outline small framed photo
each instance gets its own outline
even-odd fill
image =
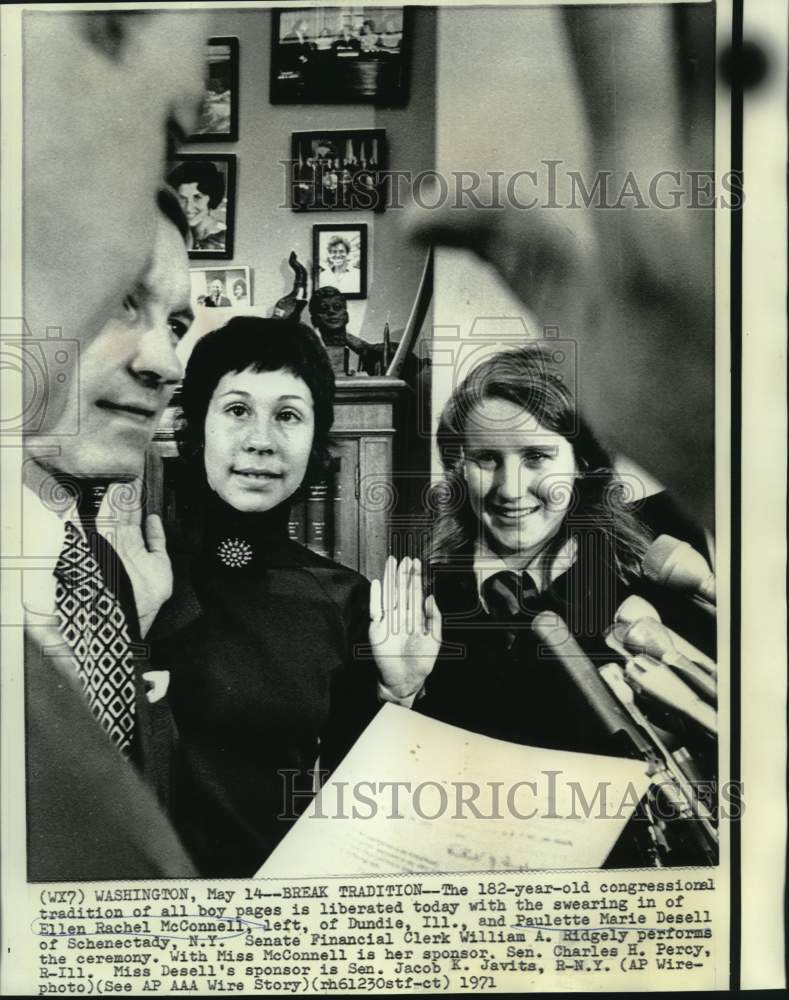
[[[335,225],[313,225],[313,289],[332,287],[342,292],[346,299],[363,299],[367,297],[367,224],[339,224]]]
[[[271,103],[372,103],[381,107],[396,107],[405,105],[408,95],[410,36],[411,21],[403,7],[358,6],[333,7],[320,5],[316,7],[292,7],[273,10],[270,94]]]
[[[291,163],[291,206],[294,211],[355,211],[359,210],[384,211],[386,199],[386,171],[387,163],[386,134],[384,129],[355,129],[296,132],[292,134]]]
[[[236,156],[229,154],[190,154],[180,153],[174,159],[167,181],[177,194],[191,231],[192,246],[189,252],[189,259],[232,259],[233,253],[236,167]]]
[[[234,266],[223,268],[190,268],[191,300],[194,307],[213,308],[233,308],[252,305],[250,278],[250,268],[246,266]]]
[[[236,37],[213,37],[208,40],[206,48],[206,76],[205,91],[200,109],[197,127],[187,140],[192,143],[211,142],[234,142],[238,140],[239,76],[239,43]]]

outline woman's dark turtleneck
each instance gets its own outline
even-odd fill
[[[219,569],[228,565],[218,554],[221,546],[227,543],[240,542],[244,552],[251,551],[251,557],[245,565],[230,567],[236,571],[275,565],[290,547],[288,524],[293,497],[289,498],[270,510],[259,512],[242,512],[227,503],[216,493],[206,486],[202,506],[203,533],[201,549],[203,557],[215,562]]]

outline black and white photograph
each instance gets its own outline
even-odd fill
[[[213,37],[206,44],[206,69],[205,92],[201,103],[196,127],[187,139],[192,143],[203,143],[234,142],[238,140],[239,90],[239,39],[234,37]]]
[[[234,266],[225,268],[190,268],[190,275],[193,306],[206,308],[223,307],[227,308],[252,305],[250,281],[250,269],[246,266]]]
[[[234,235],[236,156],[231,154],[194,154],[178,153],[166,180],[176,194],[189,227],[191,241],[189,256],[191,260],[210,259],[232,259]]]
[[[382,107],[403,106],[408,98],[411,21],[404,7],[337,6],[283,8],[272,13],[271,103],[372,103]]]
[[[313,225],[313,288],[318,289],[330,287],[342,292],[346,299],[364,299],[367,294],[367,225]]]
[[[356,129],[294,132],[291,138],[291,174],[290,187],[291,205],[294,211],[384,211],[387,191],[386,171],[388,165],[385,129]]]
[[[3,280],[0,284],[2,685],[2,995],[143,991],[151,995],[515,995],[785,988],[786,782],[786,183],[789,0],[380,6],[164,5],[2,5]]]

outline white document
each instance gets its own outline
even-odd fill
[[[434,720],[413,711],[388,704],[383,707],[303,815],[258,872],[258,876],[301,876],[358,875],[371,873],[600,868],[649,785],[644,762],[520,746],[478,735]]]

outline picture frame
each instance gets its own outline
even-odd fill
[[[367,265],[368,257],[367,224],[317,224],[312,226],[313,244],[312,271],[313,291],[325,287],[335,287],[348,299],[365,299],[367,295]]]
[[[188,255],[191,260],[230,260],[233,255],[236,189],[236,156],[232,154],[207,153],[203,154],[178,153],[174,158],[167,180],[177,195],[188,221],[192,237],[192,244]]]
[[[298,7],[278,8],[272,11],[270,96],[271,104],[316,104],[371,103],[379,107],[403,107],[408,101],[412,23],[411,12],[405,7],[372,6],[354,7]]]
[[[386,204],[387,158],[386,133],[384,129],[329,129],[292,133],[290,190],[291,206],[294,211],[366,211],[383,212]]]
[[[253,305],[249,265],[233,265],[225,267],[190,268],[191,300],[194,309],[214,307],[235,308]]]
[[[200,107],[197,129],[185,140],[190,143],[206,143],[237,142],[239,133],[239,39],[232,36],[218,36],[209,38],[206,44],[206,83],[204,97]]]

